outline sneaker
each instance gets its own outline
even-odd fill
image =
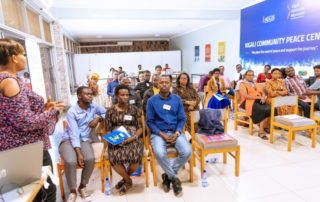
[[[90,202],[92,200],[85,187],[84,188],[78,189],[79,194],[82,199],[86,202]]]
[[[180,195],[182,193],[182,189],[181,182],[178,178],[174,178],[172,181],[172,185],[174,193],[176,196]]]
[[[70,193],[68,197],[67,202],[76,202],[77,195],[74,193]]]
[[[166,173],[163,173],[162,176],[162,181],[163,179],[162,186],[163,188],[166,193],[170,191],[170,185],[171,181]]]

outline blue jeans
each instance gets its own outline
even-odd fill
[[[190,144],[187,140],[184,134],[179,135],[174,146],[177,150],[179,154],[178,156],[173,163],[173,165],[171,165],[167,157],[167,144],[165,140],[160,136],[159,135],[151,134],[151,144],[154,151],[154,153],[158,162],[164,171],[169,177],[171,179],[176,178],[176,176],[178,172],[182,167],[189,159],[191,155],[192,152]],[[173,134],[171,133],[167,133],[169,136]]]

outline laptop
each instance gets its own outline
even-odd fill
[[[43,152],[43,141],[38,142],[34,143],[15,148],[9,150],[1,151],[0,154],[0,195],[10,191],[14,189],[20,188],[26,185],[34,182],[41,179],[42,170]]]

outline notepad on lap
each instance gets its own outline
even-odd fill
[[[104,136],[103,136],[106,141],[113,145],[117,145],[121,143],[126,139],[130,137],[131,137],[131,136],[123,126],[122,126],[118,128],[112,132],[107,134]]]

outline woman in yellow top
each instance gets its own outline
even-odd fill
[[[272,68],[271,74],[272,78],[271,79],[266,81],[265,85],[264,90],[267,96],[267,98],[266,103],[271,104],[271,102],[272,98],[280,96],[284,96],[288,95],[288,91],[284,82],[281,78],[282,74],[281,70],[278,68],[274,68],[273,70]],[[277,108],[278,115],[281,115],[292,114],[294,110],[294,107],[290,106],[284,106]]]
[[[223,109],[229,106],[230,106],[230,101],[226,95],[226,90],[227,90],[225,86],[224,79],[220,77],[220,70],[219,68],[215,68],[213,71],[213,75],[211,79],[208,81],[207,88],[207,93],[204,106],[208,108],[219,109]]]

